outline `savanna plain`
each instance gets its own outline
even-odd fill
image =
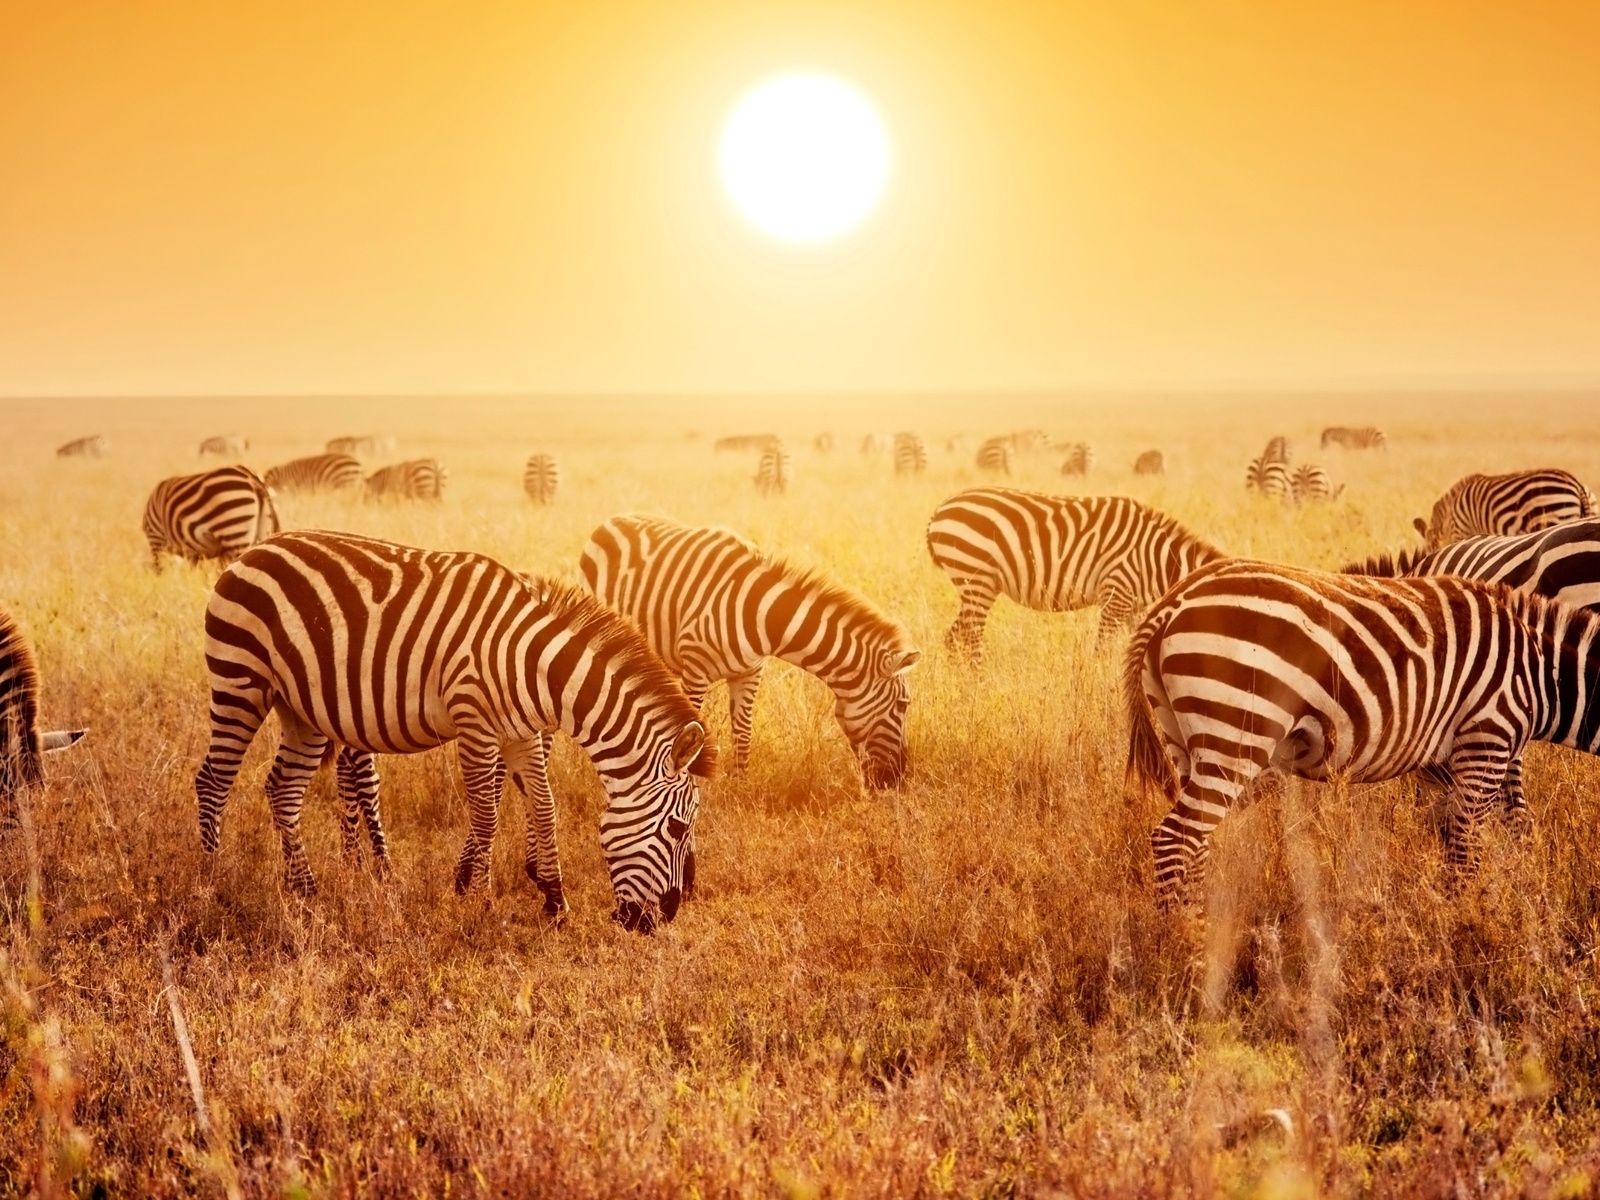
[[[945,440],[1034,427],[1096,447],[1087,480],[1063,479],[1056,452],[1019,456],[1010,484],[1042,490],[1133,494],[1233,553],[1323,568],[1415,542],[1410,521],[1463,472],[1559,465],[1600,486],[1600,407],[1595,398],[1364,396],[774,401],[251,401],[7,402],[0,410],[0,601],[29,633],[40,659],[45,725],[90,728],[0,838],[0,1194],[157,1195],[1437,1195],[1585,1196],[1600,1186],[1600,875],[1594,848],[1600,762],[1540,745],[1528,756],[1529,837],[1491,828],[1480,870],[1454,891],[1441,856],[1441,795],[1427,783],[1290,785],[1226,821],[1215,842],[1204,929],[1156,913],[1148,837],[1163,806],[1125,790],[1121,647],[1095,652],[1093,611],[1059,616],[998,604],[980,671],[951,660],[942,645],[956,593],[927,557],[922,530],[940,499],[985,479]],[[508,793],[488,892],[456,897],[451,872],[466,831],[463,791],[451,749],[379,762],[396,872],[386,882],[341,859],[331,771],[312,784],[304,821],[318,894],[288,895],[262,788],[276,723],[251,748],[213,857],[199,847],[192,782],[209,733],[201,617],[217,566],[150,568],[139,517],[153,483],[195,469],[200,437],[238,430],[258,472],[345,433],[394,432],[400,457],[437,456],[451,473],[439,504],[367,503],[358,496],[282,497],[285,527],[345,529],[428,547],[482,551],[516,568],[576,581],[579,549],[604,517],[637,510],[730,527],[799,564],[824,569],[906,624],[925,656],[912,675],[908,776],[898,790],[868,793],[820,682],[773,665],[757,702],[751,767],[709,783],[700,814],[698,890],[671,925],[649,939],[618,928],[596,834],[603,793],[582,752],[558,739],[552,773],[572,916],[554,928],[521,866],[521,805]],[[1279,432],[1346,488],[1335,503],[1295,508],[1246,493],[1245,463]],[[713,453],[714,437],[770,429],[785,435],[795,466],[787,496],[758,497],[753,454]],[[928,439],[927,473],[896,479],[887,456],[859,453],[863,433],[906,428]],[[561,494],[541,509],[521,492],[522,461],[539,449],[560,459]],[[1317,431],[1331,423],[1382,425],[1386,452],[1319,451]],[[95,432],[112,440],[104,460],[57,460],[56,445]],[[724,688],[707,700],[713,737],[729,747]],[[1167,475],[1135,479],[1135,454],[1163,449]],[[174,1015],[194,1052],[192,1084]]]

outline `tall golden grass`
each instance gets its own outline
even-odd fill
[[[978,674],[947,660],[941,640],[956,598],[927,558],[921,531],[936,502],[979,478],[944,437],[1036,426],[1095,445],[1099,465],[1087,481],[1061,480],[1056,455],[1019,456],[1016,486],[1135,494],[1234,553],[1325,567],[1410,541],[1410,519],[1461,472],[1551,463],[1600,484],[1600,430],[1578,400],[1303,397],[919,402],[216,402],[6,405],[0,456],[0,597],[35,641],[49,725],[92,728],[0,838],[0,1194],[1091,1195],[1584,1195],[1600,1184],[1600,872],[1593,849],[1599,763],[1543,747],[1528,760],[1534,832],[1526,844],[1492,833],[1480,874],[1452,896],[1441,864],[1438,797],[1411,780],[1370,787],[1292,785],[1226,822],[1216,841],[1205,930],[1163,924],[1151,903],[1148,836],[1161,812],[1124,794],[1119,658],[1093,651],[1094,616],[996,610]],[[509,796],[489,894],[457,899],[449,883],[465,827],[462,788],[450,751],[381,761],[396,873],[386,884],[341,863],[331,780],[314,783],[305,824],[322,891],[307,902],[287,895],[261,788],[274,738],[261,736],[234,793],[215,858],[199,850],[191,783],[208,735],[200,620],[215,568],[149,571],[138,518],[152,483],[194,466],[200,437],[234,427],[253,437],[247,461],[261,469],[343,433],[394,430],[401,457],[438,456],[451,473],[442,504],[366,504],[359,497],[283,498],[286,526],[344,528],[426,546],[484,551],[517,568],[574,578],[579,548],[600,519],[633,509],[728,525],[803,564],[824,567],[904,621],[926,653],[913,678],[909,780],[897,792],[864,794],[824,687],[787,667],[771,670],[757,705],[751,769],[709,785],[700,825],[700,889],[669,930],[645,940],[616,928],[596,834],[601,793],[580,752],[560,744],[553,770],[573,917],[553,930],[520,866],[520,809]],[[1280,431],[1348,488],[1338,504],[1300,511],[1249,497],[1244,464]],[[753,455],[713,455],[714,436],[767,428],[787,435],[796,475],[787,497],[756,497]],[[899,427],[928,437],[930,470],[911,480],[856,452],[862,432]],[[536,509],[520,492],[521,463],[538,448],[557,454],[563,474],[559,503]],[[1316,430],[1343,419],[1387,428],[1387,454],[1317,451]],[[106,461],[56,461],[55,444],[94,431],[114,440]],[[1134,480],[1134,455],[1163,448],[1168,476]],[[709,702],[715,736],[728,740],[720,689]],[[810,448],[822,428],[839,436],[831,456]]]

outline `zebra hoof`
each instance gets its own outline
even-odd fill
[[[543,911],[545,917],[558,923],[562,923],[571,908],[565,899],[561,879],[548,882],[535,881],[544,898]]]
[[[317,895],[318,887],[313,877],[308,876],[292,876],[286,879],[285,886],[289,893],[303,899],[308,899]]]
[[[388,882],[393,876],[393,870],[391,862],[387,855],[374,855],[372,867],[372,873],[379,882]]]

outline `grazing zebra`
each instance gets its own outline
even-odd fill
[[[1168,594],[1136,631],[1127,656],[1125,684],[1131,727],[1128,761],[1129,781],[1163,793],[1174,805],[1152,836],[1158,901],[1169,907],[1187,890],[1197,894],[1210,834],[1257,776],[1272,769],[1315,780],[1382,781],[1427,767],[1443,768],[1453,780],[1446,851],[1456,867],[1472,862],[1477,820],[1501,791],[1509,766],[1532,738],[1595,752],[1600,741],[1600,708],[1587,703],[1600,687],[1600,616],[1491,584],[1448,577],[1379,580],[1233,560],[1201,569]]]
[[[1417,517],[1413,523],[1431,551],[1463,538],[1482,535],[1505,535],[1534,532],[1562,522],[1596,515],[1595,495],[1571,473],[1555,468],[1496,475],[1473,474],[1460,479],[1434,504],[1429,521]]]
[[[1067,456],[1060,469],[1062,475],[1085,476],[1092,470],[1095,460],[1094,449],[1087,443],[1079,442],[1069,446]]]
[[[728,680],[736,765],[742,770],[748,762],[752,708],[766,658],[781,658],[822,679],[836,696],[835,715],[860,759],[866,784],[877,789],[897,785],[905,770],[904,720],[909,694],[906,675],[921,656],[902,627],[857,594],[816,573],[797,569],[724,529],[686,527],[658,516],[615,516],[595,530],[583,552],[580,567],[584,581],[597,597],[636,623],[669,667],[681,673],[690,697],[698,703],[714,680]]]
[[[1161,451],[1152,449],[1141,453],[1134,462],[1133,471],[1135,475],[1160,475],[1165,473],[1164,457]]]
[[[1344,489],[1344,484],[1334,486],[1324,468],[1319,465],[1311,463],[1304,463],[1295,470],[1292,481],[1292,492],[1295,503],[1327,501],[1337,499]]]
[[[1012,462],[1012,444],[1008,437],[996,437],[985,440],[979,447],[976,456],[976,465],[981,470],[1006,474],[1010,474]]]
[[[1221,552],[1164,515],[1126,497],[1064,497],[989,486],[960,492],[935,509],[925,536],[934,563],[949,576],[960,597],[960,611],[945,637],[946,646],[976,663],[981,660],[983,632],[988,613],[1001,594],[1031,609],[1060,612],[1100,604],[1098,640],[1102,646],[1121,625],[1132,623],[1178,581],[1202,565],[1223,557]]]
[[[731,436],[716,439],[713,445],[713,452],[763,450],[770,446],[778,444],[780,439],[775,434],[766,433]]]
[[[1290,461],[1290,449],[1287,437],[1280,434],[1270,439],[1264,450],[1260,461],[1268,463],[1281,463],[1287,465]]]
[[[110,444],[103,435],[95,435],[71,441],[59,447],[56,452],[58,457],[102,457],[110,454]]]
[[[523,478],[524,491],[536,504],[545,505],[553,503],[559,486],[559,472],[557,463],[553,456],[541,452],[528,457]]]
[[[15,621],[4,609],[0,609],[0,824],[15,819],[15,795],[22,788],[41,784],[43,780],[42,754],[65,750],[83,737],[85,730],[41,732],[38,725],[38,672],[32,649]]]
[[[297,824],[306,785],[333,743],[356,753],[341,758],[341,788],[348,801],[376,753],[415,753],[455,740],[468,799],[471,830],[455,871],[458,892],[486,880],[504,773],[528,796],[532,859],[526,865],[553,916],[565,910],[545,764],[550,734],[558,728],[576,739],[593,761],[608,797],[599,832],[618,904],[615,919],[644,933],[676,915],[699,798],[697,778],[712,774],[717,756],[684,692],[633,628],[575,588],[523,576],[479,554],[434,552],[333,532],[293,532],[253,548],[223,572],[207,605],[205,651],[212,689],[210,746],[195,781],[202,845],[217,850],[221,814],[246,750],[270,710],[278,712],[283,733],[266,788],[285,854],[288,886],[306,893],[315,887]]]
[[[792,475],[790,454],[782,445],[775,443],[762,451],[754,481],[758,493],[764,497],[786,493]]]
[[[869,433],[863,437],[860,447],[860,453],[864,456],[879,455],[891,447],[891,440],[889,436],[881,433]]]
[[[1291,493],[1292,481],[1285,463],[1264,455],[1251,461],[1248,467],[1245,485],[1248,490],[1254,490],[1267,499],[1287,500]]]
[[[813,446],[816,451],[822,453],[831,453],[835,446],[834,436],[830,431],[817,434],[813,441]]]
[[[176,554],[191,564],[213,558],[230,560],[255,544],[278,533],[281,524],[268,487],[250,468],[235,465],[163,480],[151,492],[144,512],[143,529],[150,547],[154,570],[161,572],[164,554]]]
[[[211,436],[201,442],[199,448],[199,457],[211,455],[236,457],[245,453],[249,448],[248,438],[235,434]]]
[[[910,432],[895,433],[893,450],[894,454],[894,469],[896,474],[920,474],[925,471],[927,464],[927,455],[925,443],[918,434]]]
[[[1346,449],[1386,449],[1386,437],[1382,431],[1374,427],[1330,427],[1323,430],[1321,436],[1321,446],[1324,450],[1333,444]]]
[[[274,491],[317,491],[353,487],[362,481],[362,469],[358,460],[348,454],[330,453],[296,460],[267,469],[263,477],[265,484]]]
[[[1036,429],[1013,432],[1008,439],[1013,449],[1020,453],[1036,452],[1049,449],[1051,445],[1051,439],[1045,431]]]
[[[405,461],[380,469],[365,480],[368,498],[382,498],[440,500],[448,476],[446,470],[435,458]]]
[[[394,452],[397,441],[390,435],[339,436],[329,440],[325,446],[325,451],[330,454],[342,454],[357,457],[377,457]]]

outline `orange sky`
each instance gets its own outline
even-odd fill
[[[772,4],[742,0],[516,3],[296,0],[0,0],[0,394],[349,392],[938,390],[1400,384],[1600,383],[1600,5],[1591,0],[1168,0],[1027,4],[881,0]],[[778,246],[741,226],[721,196],[712,165],[717,127],[739,91],[769,73],[802,65],[842,73],[876,98],[894,132],[898,165],[888,200],[864,228],[822,250]]]

